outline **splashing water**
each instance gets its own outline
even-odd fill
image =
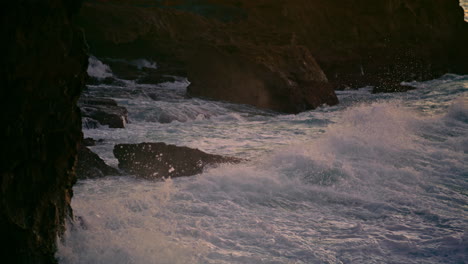
[[[88,75],[91,77],[93,77],[101,80],[109,77],[113,77],[112,71],[111,71],[110,67],[99,60],[95,57],[94,56],[90,56],[88,60],[89,64],[87,71]]]
[[[137,143],[145,141],[159,141],[198,148],[210,153],[231,155],[251,160],[243,164],[223,166],[207,170],[201,175],[158,182],[150,182],[127,177],[112,177],[78,182],[71,207],[79,218],[64,237],[57,255],[61,263],[462,263],[467,262],[468,240],[468,76],[447,75],[439,79],[420,83],[409,83],[418,89],[405,93],[371,95],[367,89],[338,92],[342,104],[294,115],[282,115],[241,105],[185,98],[184,93],[187,82],[181,79],[175,83],[155,85],[131,85],[120,87],[101,85],[88,87],[94,95],[109,95],[128,108],[131,122],[126,129],[112,129],[84,130],[85,136],[106,140],[92,149],[110,164],[117,165],[111,150],[116,143]]]

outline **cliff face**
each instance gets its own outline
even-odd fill
[[[63,230],[65,218],[71,214],[70,203],[75,176],[73,170],[77,148],[82,136],[80,115],[76,103],[86,77],[87,59],[83,34],[71,24],[71,17],[79,10],[80,0],[49,0],[43,1],[24,0],[4,2],[1,11],[1,47],[4,52],[0,64],[1,93],[0,91],[1,121],[0,176],[0,250],[3,263],[55,263],[56,237]]]
[[[218,7],[211,11],[217,13],[218,9],[228,13],[228,19],[206,17],[190,11],[193,5],[183,6],[182,11],[178,8],[163,8],[164,6],[147,5],[143,2],[120,1],[86,2],[78,22],[85,28],[87,39],[91,47],[91,52],[99,57],[134,59],[143,57],[153,59],[161,65],[176,65],[185,69],[192,84],[189,88],[189,94],[251,105],[283,112],[294,113],[314,108],[324,103],[332,105],[338,102],[335,94],[325,75],[307,47],[290,42],[276,43],[258,42],[255,37],[263,32],[249,31],[249,25],[243,26],[244,20],[233,22],[229,16],[244,18],[235,14],[234,9]]]
[[[87,2],[79,22],[85,27],[92,52],[98,56],[111,57],[151,57],[157,61],[192,65],[191,69],[198,69],[197,76],[207,76],[211,72],[211,79],[194,79],[198,86],[207,84],[207,89],[215,90],[222,86],[229,90],[240,82],[233,81],[228,84],[217,77],[226,74],[226,69],[218,71],[219,65],[227,65],[232,68],[239,64],[236,60],[247,58],[241,66],[236,66],[234,71],[241,72],[247,63],[248,69],[266,66],[270,70],[266,75],[282,76],[283,81],[299,84],[308,78],[298,73],[295,78],[289,78],[289,71],[279,65],[292,54],[297,53],[296,46],[306,47],[328,79],[336,87],[374,85],[381,88],[391,90],[404,80],[422,80],[436,77],[447,72],[468,73],[468,25],[463,18],[463,11],[457,0],[384,0],[380,1],[362,0],[353,1],[285,0],[274,1],[264,0],[253,1],[243,0],[186,0],[174,1],[140,0],[136,1],[112,0]],[[251,82],[267,83],[278,81],[259,77]],[[200,55],[200,50],[207,56],[206,62]],[[249,72],[243,72],[243,76],[252,79]],[[316,67],[309,67],[309,71],[319,72]],[[298,67],[305,61],[299,60],[294,67]],[[295,87],[281,84],[287,88]],[[201,72],[205,68],[210,68],[205,72]]]

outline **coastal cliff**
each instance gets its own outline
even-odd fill
[[[1,91],[1,136],[2,142],[0,162],[0,235],[2,263],[56,263],[55,256],[57,236],[63,231],[65,219],[71,215],[70,201],[72,196],[72,186],[77,179],[73,171],[78,145],[82,137],[80,113],[76,103],[85,81],[87,62],[86,46],[82,32],[72,25],[71,19],[78,11],[81,4],[79,0],[50,0],[44,1],[24,0],[4,2],[1,11],[1,47],[3,52],[0,69]]]
[[[92,53],[99,57],[133,59],[145,57],[156,61],[163,65],[176,65],[184,69],[193,85],[188,91],[193,95],[248,104],[285,112],[297,112],[313,108],[324,103],[331,105],[338,103],[332,89],[356,88],[368,85],[376,86],[374,91],[390,92],[399,90],[401,81],[431,79],[446,73],[468,73],[468,53],[464,47],[468,46],[468,25],[463,18],[463,11],[457,0],[445,0],[429,1],[421,0],[347,1],[306,1],[302,0],[280,1],[222,1],[204,0],[186,1],[113,0],[109,1],[86,1],[78,22],[85,28]]]

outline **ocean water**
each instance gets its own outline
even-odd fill
[[[436,80],[406,83],[417,88],[406,93],[370,94],[370,86],[354,91],[338,91],[341,104],[331,107],[326,106],[296,115],[284,115],[247,106],[184,97],[188,81],[179,77],[176,82],[156,85],[143,85],[123,80],[120,85],[89,85],[89,93],[112,98],[129,110],[129,123],[126,129],[111,129],[104,127],[84,131],[85,136],[105,141],[91,148],[114,167],[118,165],[111,152],[116,143],[162,142],[197,148],[207,152],[246,158],[248,162],[208,169],[200,175],[157,182],[136,179],[131,175],[79,181],[74,188],[73,209],[77,221],[69,224],[67,232],[59,244],[58,258],[60,263],[347,263],[468,263],[468,77],[448,74]],[[110,68],[95,62],[90,74],[97,76],[113,76]]]

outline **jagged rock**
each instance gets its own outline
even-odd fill
[[[78,179],[83,179],[98,178],[111,175],[113,176],[120,175],[120,172],[116,169],[107,165],[100,157],[85,146],[81,146],[78,152],[77,163],[75,169]]]
[[[223,91],[230,100],[232,91],[238,91],[237,77],[246,77],[249,87],[262,87],[265,83],[268,91],[272,79],[279,79],[285,89],[296,91],[294,81],[286,77],[297,73],[295,68],[290,72],[279,65],[288,58],[288,47],[297,45],[306,47],[334,87],[352,87],[396,85],[405,80],[422,80],[437,77],[447,72],[468,73],[468,24],[464,21],[463,12],[458,0],[431,1],[411,0],[364,0],[350,1],[332,0],[328,1],[310,0],[271,1],[267,0],[252,1],[248,0],[217,1],[197,0],[165,1],[151,1],[150,5],[145,0],[125,1],[110,0],[105,2],[87,2],[80,20],[86,31],[93,54],[104,57],[123,57],[128,59],[146,57],[169,64],[188,66],[189,80],[196,82],[196,86],[214,90],[223,85]],[[254,78],[242,70],[242,66],[265,74]],[[201,72],[203,76],[208,76],[208,70],[202,70],[205,66],[214,71],[212,75],[216,80],[212,81],[206,77],[197,77]],[[209,65],[202,56],[196,56],[200,49],[208,58]],[[251,96],[244,96],[249,104],[253,100]],[[314,86],[309,85],[312,89],[304,89],[315,94]],[[265,64],[270,58],[277,58],[271,63]],[[227,80],[220,80],[227,71]],[[258,70],[266,65],[273,66],[266,69]],[[261,54],[264,50],[272,55]],[[263,92],[261,97],[270,97]],[[246,94],[253,94],[246,89]]]
[[[229,35],[238,33],[230,32],[226,26],[215,21],[207,21],[201,17],[190,13],[158,8],[142,8],[122,3],[110,6],[102,3],[88,3],[81,20],[87,31],[94,53],[101,57],[117,57],[130,58],[156,56],[151,58],[163,64],[174,65],[182,64],[187,70],[188,78],[191,83],[190,95],[247,104],[283,112],[294,113],[314,108],[322,104],[335,105],[338,101],[332,86],[328,84],[328,80],[308,49],[303,46],[292,44],[288,42],[276,44],[257,42],[253,39],[227,38],[233,40],[227,42],[218,33],[211,35],[210,29],[220,30]],[[119,21],[120,27],[115,29],[110,21]],[[206,39],[199,32],[209,32]],[[113,36],[112,40],[104,36]],[[158,19],[165,21],[159,24]],[[212,38],[217,39],[213,43]],[[93,25],[99,23],[98,27]]]
[[[88,58],[83,33],[72,24],[72,18],[78,11],[81,1],[59,0],[23,0],[2,2],[0,27],[2,58],[0,62],[0,78],[2,87],[0,91],[1,122],[0,137],[2,141],[0,152],[0,253],[2,263],[32,263],[43,264],[56,263],[55,255],[57,237],[63,232],[65,219],[72,216],[70,205],[72,194],[72,187],[77,179],[73,170],[77,152],[77,146],[81,139],[81,123],[79,110],[76,103],[86,80],[86,73]]]
[[[115,156],[119,161],[119,168],[131,174],[148,179],[156,179],[164,177],[174,177],[189,176],[201,173],[205,167],[221,163],[238,163],[243,160],[237,158],[208,154],[197,149],[193,149],[186,147],[180,147],[173,145],[168,145],[164,143],[141,143],[139,144],[119,144],[115,146],[113,151]]]
[[[86,96],[82,96],[84,97],[80,98],[79,104],[84,120],[84,127],[89,128],[94,128],[98,127],[97,122],[102,125],[107,125],[111,128],[124,128],[128,120],[128,112],[126,108],[118,105],[114,100],[106,98],[97,98]]]
[[[187,59],[188,63],[188,77],[191,82],[187,92],[192,96],[199,96],[239,103],[248,104],[258,107],[282,112],[295,113],[315,108],[323,104],[332,105],[338,104],[338,100],[331,85],[311,54],[308,49],[302,46],[292,45],[277,47],[257,47],[232,54],[214,47],[207,47],[195,49],[193,55]],[[203,60],[203,66],[199,65]]]
[[[90,146],[94,146],[96,145],[96,141],[92,138],[84,138],[82,142],[82,145],[86,147]]]

